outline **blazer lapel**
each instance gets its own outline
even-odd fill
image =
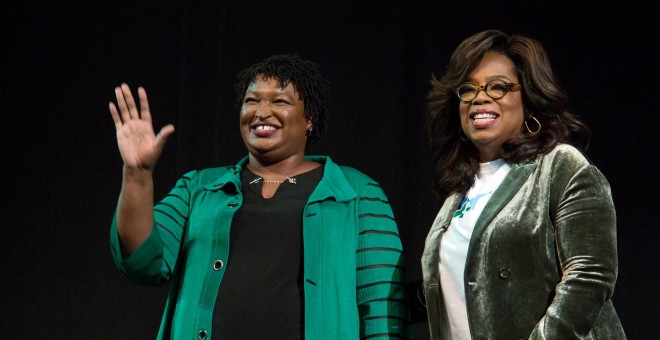
[[[513,164],[511,169],[503,181],[496,190],[488,201],[483,211],[477,220],[473,231],[468,250],[468,254],[470,254],[475,243],[477,243],[486,226],[490,224],[494,218],[512,198],[526,181],[533,170],[537,167],[537,162],[525,164]]]

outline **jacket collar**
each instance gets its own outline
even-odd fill
[[[479,238],[484,229],[513,197],[524,183],[532,172],[537,166],[537,161],[533,162],[520,164],[513,164],[510,171],[503,181],[495,191],[477,220],[470,241],[468,252],[469,253]]]
[[[356,199],[357,198],[357,194],[341,170],[340,166],[333,162],[329,156],[306,156],[305,159],[317,162],[323,164],[324,168],[323,176],[319,184],[310,197],[309,202],[320,201],[328,199],[333,199],[338,202],[344,202]]]
[[[238,164],[232,167],[222,175],[216,179],[207,183],[202,183],[202,187],[207,190],[215,191],[217,190],[241,192],[240,191],[242,187],[240,176],[243,168],[247,163],[248,157],[244,157]]]
[[[305,159],[320,163],[324,166],[324,171],[323,176],[319,184],[310,197],[310,202],[315,201],[320,201],[328,199],[332,199],[338,202],[343,202],[352,200],[356,198],[357,194],[346,178],[341,170],[340,166],[333,162],[329,156],[305,156]],[[239,192],[242,187],[240,179],[240,175],[243,169],[248,163],[248,157],[246,156],[238,162],[235,166],[215,180],[203,184],[203,187],[208,190],[221,190],[225,191],[233,189]]]

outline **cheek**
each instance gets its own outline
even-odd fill
[[[515,125],[519,123],[522,124],[524,119],[524,109],[521,100],[509,100],[507,101],[500,101],[499,105],[501,111],[511,123]]]
[[[506,106],[502,108],[508,110],[508,111],[523,116],[524,116],[524,109],[522,101],[518,91],[518,93],[512,93],[517,95],[512,95],[511,98],[506,98],[510,100],[503,103]]]
[[[467,107],[466,105],[463,105],[459,106],[459,110],[458,110],[460,118],[461,117],[465,117],[467,114]]]
[[[281,117],[282,115],[283,119],[289,122],[289,124],[297,126],[307,126],[308,122],[308,121],[301,112],[300,112],[296,110],[286,110],[281,112]]]
[[[460,104],[458,112],[459,114],[459,118],[461,122],[461,124],[465,124],[463,123],[467,120],[468,114],[468,109],[467,105]]]
[[[241,124],[247,123],[251,120],[251,116],[249,108],[242,106],[239,113],[239,119]]]
[[[517,125],[522,126],[524,119],[525,115],[524,113],[524,109],[521,105],[517,105],[509,109],[509,111],[513,116],[515,121]]]

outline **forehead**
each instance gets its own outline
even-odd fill
[[[249,92],[269,92],[280,93],[293,94],[297,93],[296,89],[291,82],[286,82],[284,87],[282,87],[279,79],[275,77],[269,77],[267,78],[259,74],[252,83],[250,83],[246,90]]]
[[[517,74],[515,66],[511,59],[501,53],[493,52],[487,52],[482,58],[479,64],[474,68],[470,74],[470,80],[488,80],[500,77],[507,78],[513,80],[517,80]]]

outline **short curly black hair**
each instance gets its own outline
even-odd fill
[[[282,89],[291,83],[300,96],[304,104],[304,111],[305,117],[311,120],[313,129],[307,140],[308,145],[318,141],[327,128],[328,112],[330,97],[330,89],[328,81],[321,75],[318,64],[308,60],[302,60],[298,54],[284,54],[280,55],[273,55],[262,61],[243,69],[237,76],[237,82],[235,87],[237,103],[240,107],[248,87],[256,81],[257,77],[263,77],[267,79],[277,79]]]

